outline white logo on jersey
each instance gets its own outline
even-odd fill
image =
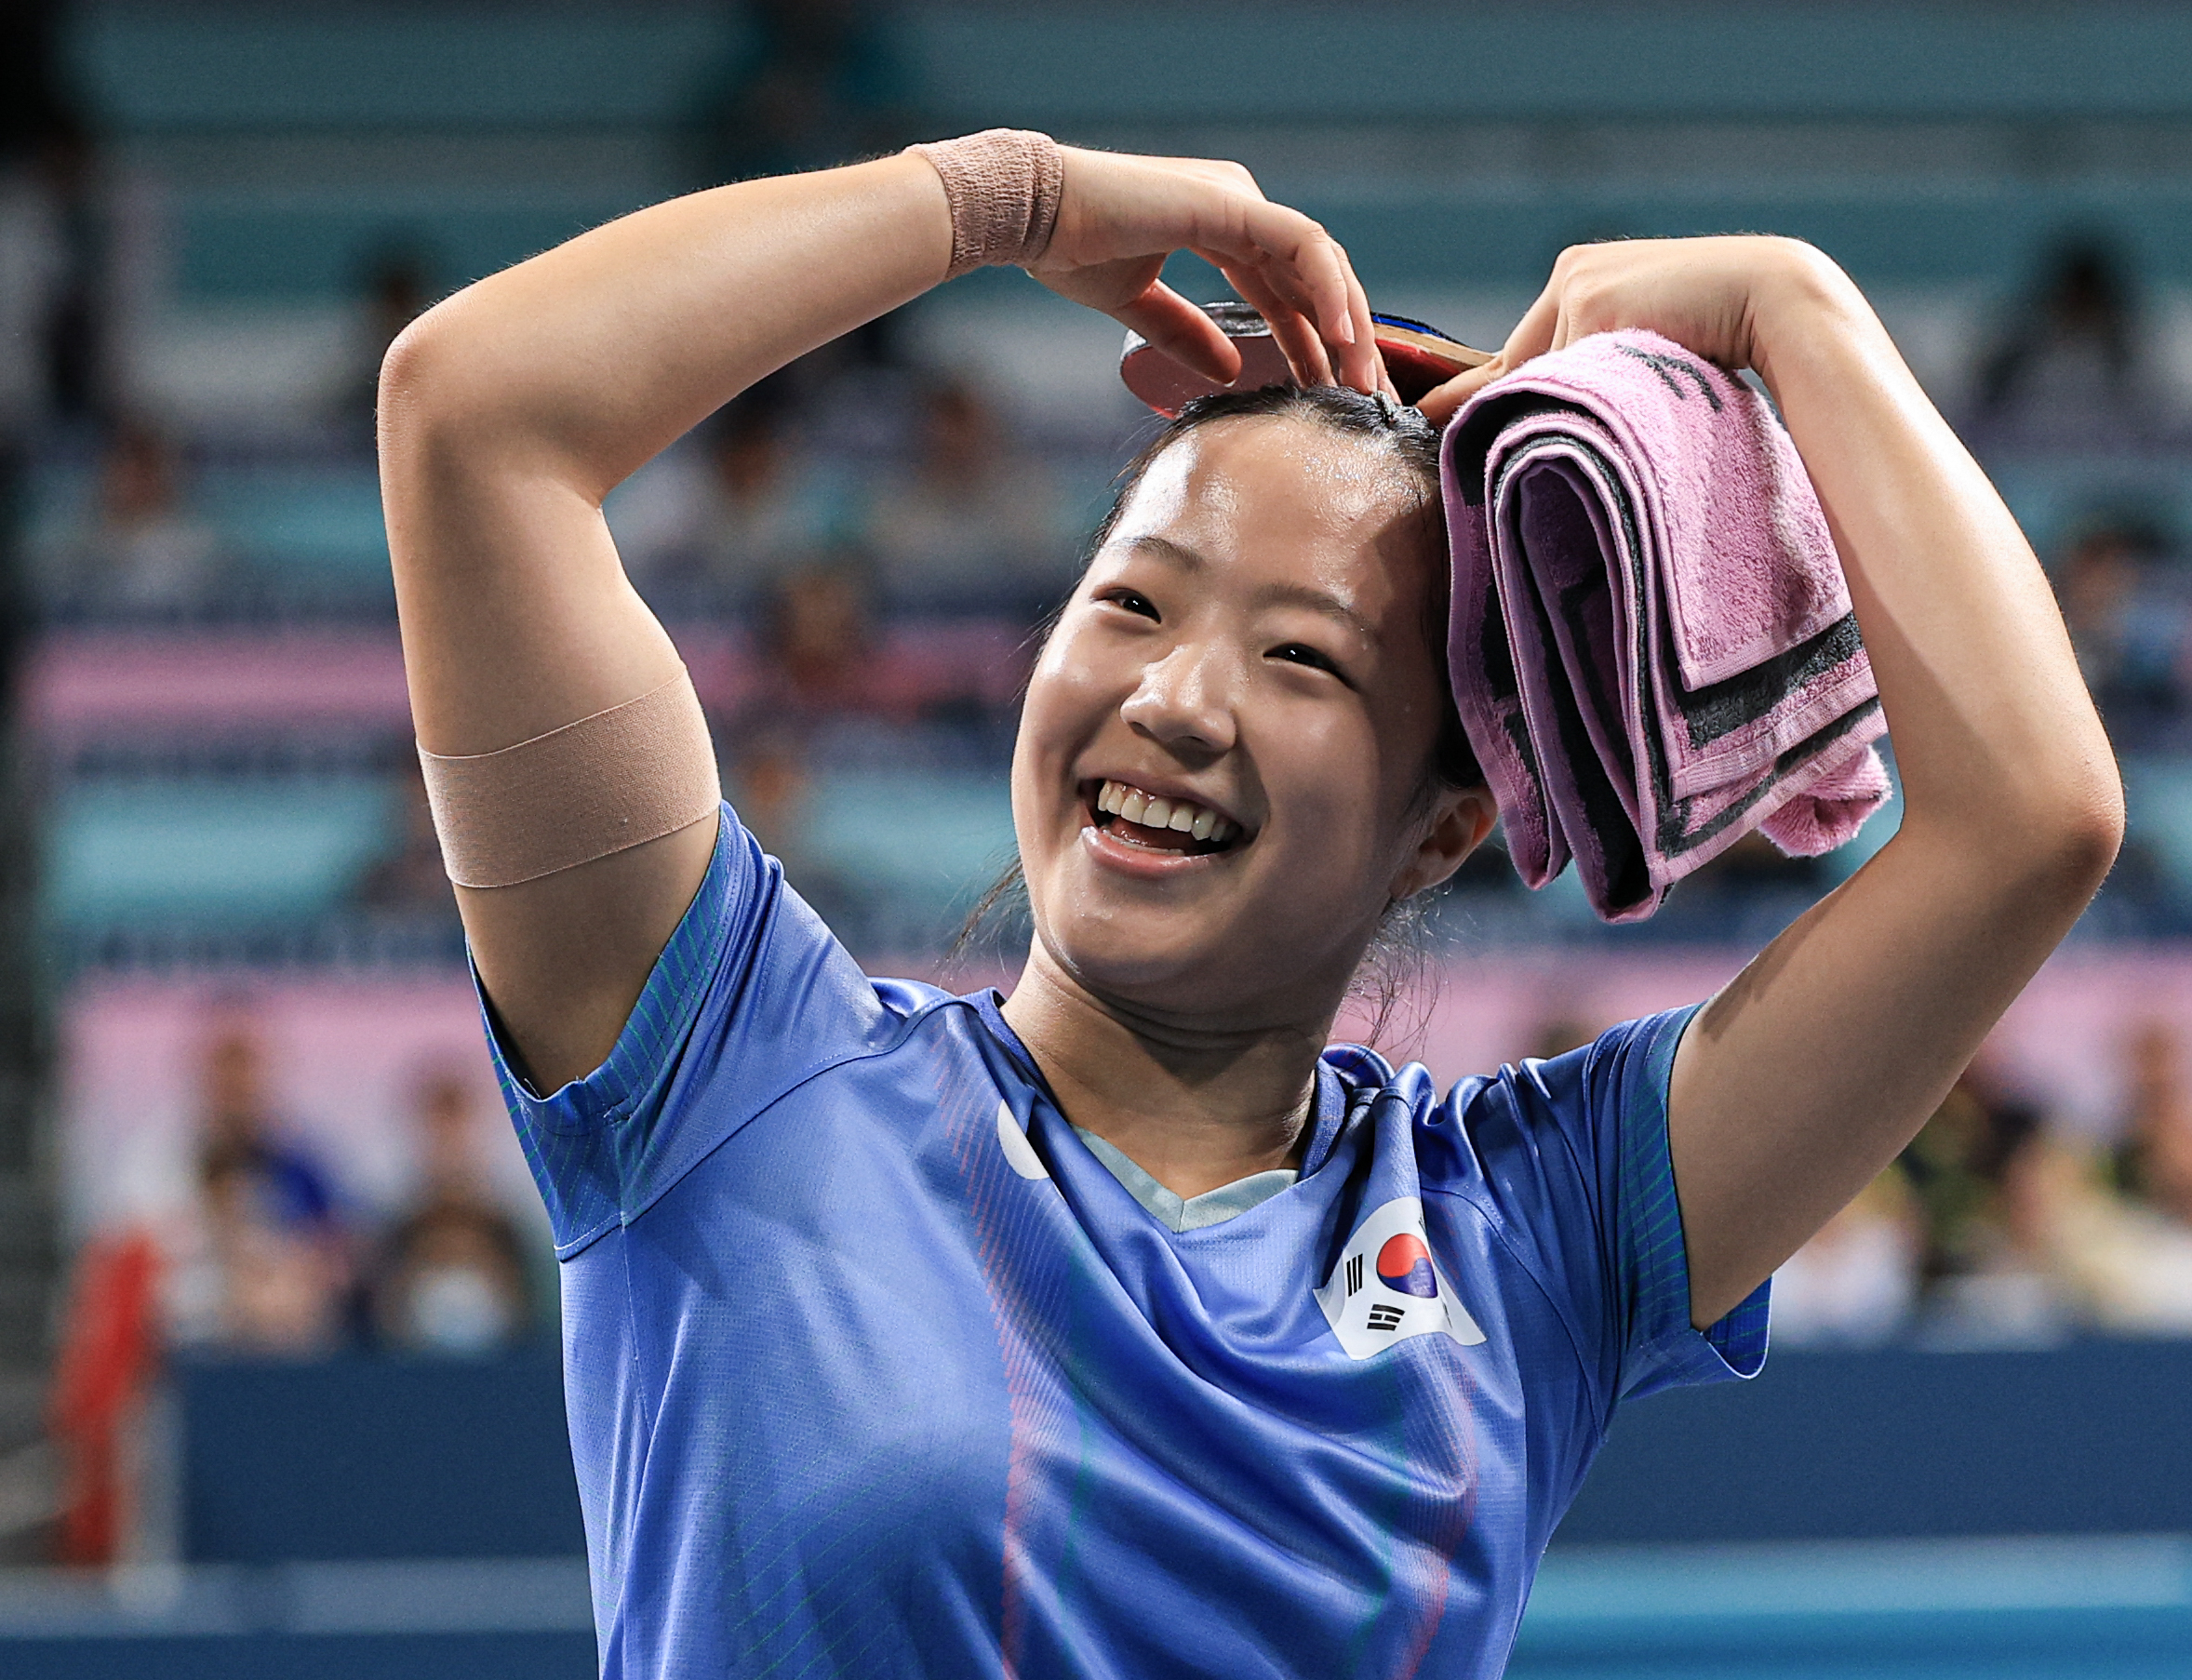
[[[1009,1105],[1000,1101],[996,1122],[1000,1145],[1007,1161],[1020,1177],[1026,1180],[1042,1180],[1049,1177],[1048,1170],[1024,1131],[1016,1121]]]
[[[1408,1337],[1443,1331],[1464,1346],[1482,1343],[1487,1338],[1462,1305],[1430,1252],[1419,1198],[1403,1196],[1382,1205],[1357,1227],[1316,1298],[1343,1348],[1352,1359],[1363,1360]]]

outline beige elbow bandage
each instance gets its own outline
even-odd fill
[[[673,833],[715,812],[721,795],[714,748],[689,674],[683,673],[648,694],[502,750],[478,755],[445,756],[420,750],[425,785],[448,877],[460,887],[490,887],[517,885]]]

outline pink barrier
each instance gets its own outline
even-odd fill
[[[203,633],[101,632],[63,633],[49,638],[31,656],[25,676],[26,715],[38,734],[62,744],[151,726],[170,729],[341,724],[407,730],[410,722],[400,650],[394,633],[306,632],[272,634],[230,632]]]
[[[167,731],[330,727],[406,731],[410,726],[400,648],[394,630],[269,632],[73,632],[50,636],[31,657],[25,677],[26,713],[42,738],[62,746],[151,727]],[[968,697],[996,707],[1010,703],[1025,673],[1025,629],[1009,620],[916,621],[886,627],[863,669],[863,697],[887,713],[913,713],[939,700]],[[704,702],[720,714],[734,712],[756,692],[758,673],[749,637],[734,626],[679,627],[675,633]]]
[[[456,978],[273,981],[244,994],[264,1042],[274,1106],[317,1148],[361,1204],[384,1207],[399,1197],[411,1169],[406,1093],[422,1066],[453,1063],[470,1071],[496,1176],[515,1204],[528,1204],[530,1184],[488,1075],[477,1010],[467,983]],[[208,1032],[235,1016],[239,995],[210,982],[107,980],[86,985],[69,1001],[62,1022],[63,1188],[72,1227],[80,1233],[130,1217],[174,1218],[192,1195],[196,1074]],[[1744,954],[1728,951],[1629,952],[1601,948],[1510,953],[1456,962],[1391,1015],[1387,1050],[1423,1058],[1443,1082],[1532,1053],[1556,1023],[1592,1033],[1623,1019],[1702,999],[1735,973]],[[2068,1132],[2105,1136],[2123,1099],[2121,1046],[2141,1024],[2159,1019],[2192,1041],[2192,947],[2127,954],[2069,952],[2051,963],[2012,1009],[1986,1052]],[[1010,976],[960,971],[942,982],[963,992]],[[1342,1034],[1362,1029],[1343,1018]]]

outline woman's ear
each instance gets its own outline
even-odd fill
[[[1498,817],[1497,805],[1488,786],[1440,791],[1421,837],[1390,887],[1388,896],[1396,901],[1405,900],[1446,881],[1488,837]]]

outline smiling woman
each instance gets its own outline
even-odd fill
[[[1450,874],[1489,830],[1494,814],[1462,735],[1443,673],[1444,539],[1437,509],[1437,433],[1416,411],[1345,389],[1272,387],[1192,402],[1133,462],[1031,679],[1013,765],[1016,824],[1037,943],[1005,1015],[1032,1042],[1076,1043],[1071,1022],[1084,995],[1172,1035],[1174,1057],[1196,1041],[1231,1071],[1261,1061],[1251,1044],[1283,1043],[1305,1021],[1320,1034],[1388,913]],[[1271,1062],[1269,1154],[1241,1157],[1234,1119],[1208,1127],[1139,1099],[1115,1105],[1091,1087],[1064,1098],[1068,1111],[1177,1189],[1208,1189],[1262,1167],[1288,1165],[1301,1140],[1302,1083],[1282,1055]],[[1223,842],[1173,836],[1182,802],[1227,825]],[[1046,1069],[1054,1082],[1076,1080],[1072,1050]]]
[[[1772,239],[1710,240],[1571,251],[1502,355],[1398,408],[1345,254],[1234,165],[1064,151],[1039,136],[995,133],[849,168],[725,187],[643,210],[465,289],[407,330],[383,368],[383,487],[419,739],[448,772],[443,828],[529,860],[459,888],[501,1076],[558,1239],[570,1414],[605,1674],[1495,1675],[1542,1553],[1624,1398],[1759,1368],[1769,1273],[1899,1150],[2098,883],[2121,824],[2111,763],[2031,553],[1846,279],[1816,253]],[[1583,333],[1630,326],[1768,380],[1834,524],[1907,789],[1899,835],[1710,1004],[1621,1025],[1584,1050],[1451,1086],[1327,1037],[1380,921],[1457,869],[1496,816],[1458,730],[1441,654],[1446,585],[1433,426],[1487,380]],[[743,387],[979,261],[1012,261],[1221,386],[1242,366],[1226,335],[1157,279],[1173,249],[1208,257],[1269,325],[1293,383],[1191,403],[1133,467],[1030,679],[1013,762],[1012,811],[1036,938],[1009,999],[865,977],[712,790],[711,750],[670,642],[626,582],[599,511],[610,487]]]

